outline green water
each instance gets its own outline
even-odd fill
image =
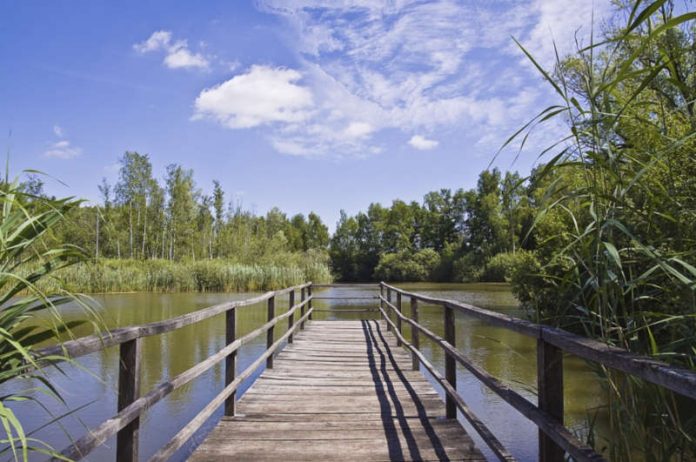
[[[53,424],[34,435],[61,449],[92,427],[115,414],[118,348],[109,349],[80,358],[81,368],[69,367],[61,373],[52,370],[49,374],[67,402],[67,407],[36,394],[52,413],[57,414],[80,407],[79,411],[62,420],[62,428]],[[480,321],[456,314],[457,347],[487,371],[535,402],[536,356],[534,340],[507,330],[488,326]],[[143,339],[142,391],[147,392],[154,385],[183,371],[220,349],[224,344],[224,315],[167,334]],[[170,395],[147,412],[141,420],[140,459],[145,460],[164,444],[223,388],[223,369],[219,365]],[[162,294],[138,293],[95,296],[100,312],[109,328],[145,323],[169,318],[225,301],[248,298],[257,294]],[[465,371],[458,367],[458,389],[469,405],[520,461],[537,460],[537,428]],[[583,361],[566,358],[565,366],[566,425],[580,432],[587,418],[601,402],[602,393],[594,375]],[[405,289],[461,301],[513,315],[522,316],[508,287],[503,284],[429,284],[402,284]],[[315,319],[377,319],[376,312],[345,312],[373,308],[377,301],[364,299],[350,302],[342,300],[317,300]],[[241,336],[266,321],[265,303],[239,309],[237,325]],[[34,403],[25,403],[15,408],[28,429],[37,428],[50,419],[46,411]],[[238,371],[242,370],[261,354],[265,347],[265,335],[244,346],[238,354]],[[315,289],[315,297],[367,297],[378,294],[376,290],[348,288]],[[442,335],[442,311],[436,307],[421,304],[420,318],[423,325]],[[217,422],[221,414],[220,409],[172,460],[184,460]],[[103,446],[92,452],[87,460],[114,460],[115,440],[110,440]],[[422,351],[442,370],[443,352],[421,336]],[[278,315],[287,309],[288,298],[281,298],[275,302]],[[11,384],[14,390],[32,387],[31,383],[24,381]],[[79,316],[78,308],[68,308],[67,317]],[[242,387],[240,395],[252,384],[253,377]]]

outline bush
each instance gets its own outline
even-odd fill
[[[396,282],[417,282],[430,280],[434,272],[440,263],[440,258],[435,250],[428,248],[415,253],[407,251],[398,253],[387,253],[382,255],[375,270],[375,278],[382,280]]]
[[[510,252],[499,253],[491,258],[486,264],[479,279],[483,282],[511,282],[513,278],[513,274],[521,269],[523,273],[527,270],[534,258],[532,254],[528,251],[521,250],[514,253]]]

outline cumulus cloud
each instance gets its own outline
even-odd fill
[[[165,55],[163,62],[169,69],[192,68],[207,69],[210,64],[209,59],[201,53],[195,53],[190,50],[186,40],[173,40],[173,34],[169,31],[161,30],[153,33],[147,40],[133,45],[134,50],[141,54],[164,51]]]
[[[298,83],[302,76],[297,70],[257,65],[251,67],[246,73],[237,75],[220,84],[202,91],[194,102],[195,110],[194,118],[211,118],[223,125],[234,129],[255,127],[261,125],[275,123],[291,124],[306,120],[313,103],[312,92]]]
[[[53,130],[54,133],[57,137],[62,138],[64,137],[64,132],[63,128],[58,125],[54,125]]]
[[[417,150],[431,150],[435,148],[439,145],[439,142],[435,140],[429,139],[423,136],[419,135],[414,135],[407,143]]]
[[[405,133],[428,133],[442,139],[437,131],[465,125],[472,145],[481,151],[494,152],[504,140],[538,110],[547,106],[550,92],[510,37],[515,36],[546,65],[553,65],[553,39],[562,53],[573,50],[576,33],[583,25],[587,34],[593,15],[599,19],[608,13],[611,0],[580,2],[576,0],[497,0],[470,3],[456,0],[411,0],[387,1],[345,0],[338,2],[326,0],[259,0],[260,9],[285,19],[294,32],[288,44],[299,52],[300,63],[292,70],[260,65],[204,91],[196,99],[194,118],[210,118],[230,128],[246,128],[269,125],[269,139],[277,151],[293,155],[367,155],[381,151],[379,131],[395,128]],[[408,143],[416,149],[434,149],[438,142],[416,134]],[[171,42],[171,37],[157,36],[148,47]]]
[[[67,140],[61,140],[51,144],[44,154],[47,157],[62,159],[71,159],[76,157],[80,155],[83,151],[78,147],[74,146]]]

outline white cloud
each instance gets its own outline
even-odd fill
[[[396,0],[258,0],[262,10],[283,17],[294,30],[295,42],[288,43],[299,51],[300,63],[295,70],[285,70],[288,74],[275,75],[280,70],[267,66],[254,66],[247,72],[200,93],[195,104],[195,118],[209,117],[230,128],[247,128],[270,124],[269,137],[275,149],[286,154],[311,156],[336,155],[362,156],[381,151],[378,133],[386,129],[397,129],[407,133],[427,132],[442,140],[439,131],[465,125],[472,144],[480,151],[495,152],[505,139],[539,110],[548,105],[549,89],[510,38],[516,37],[545,64],[553,64],[548,55],[555,39],[562,54],[573,49],[576,30],[582,25],[581,36],[588,33],[593,11],[598,19],[608,14],[611,0],[580,2],[576,0],[494,0],[483,2]],[[438,142],[416,134],[409,142],[415,149],[433,149]],[[285,88],[287,92],[272,93],[271,88]]]
[[[64,132],[63,128],[58,125],[54,125],[53,130],[54,133],[57,137],[62,138],[64,137]]]
[[[240,74],[216,86],[203,90],[195,100],[195,111],[194,118],[212,118],[224,126],[235,129],[248,128],[275,123],[290,124],[302,122],[308,118],[313,104],[313,97],[309,89],[296,83],[302,76],[297,70],[256,65],[251,67],[247,73]]]
[[[165,57],[163,62],[169,69],[192,68],[207,69],[210,65],[209,59],[201,53],[194,53],[188,48],[188,44],[186,40],[181,40],[173,41],[172,32],[161,30],[153,33],[147,40],[133,45],[134,50],[142,54],[160,51],[165,51]]]
[[[135,44],[133,47],[138,53],[145,53],[167,49],[170,45],[172,38],[172,33],[169,31],[160,30],[153,33],[148,39],[143,42]]]
[[[44,156],[53,158],[64,159],[71,159],[76,157],[80,155],[83,151],[78,147],[72,146],[68,140],[60,140],[50,145],[48,149],[44,152]]]
[[[370,124],[365,122],[352,122],[347,126],[343,133],[349,138],[356,139],[361,139],[369,137],[374,131],[374,127]]]
[[[414,148],[420,150],[431,150],[435,148],[439,145],[439,142],[435,140],[429,139],[423,136],[419,135],[414,135],[407,143]]]
[[[183,47],[167,54],[164,60],[165,65],[171,69],[182,68],[189,68],[193,67],[202,68],[208,68],[209,63],[205,57],[200,54],[191,53],[187,48]]]

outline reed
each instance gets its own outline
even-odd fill
[[[53,387],[41,366],[46,362],[38,362],[34,352],[38,345],[70,335],[71,330],[82,322],[64,322],[59,308],[66,303],[76,303],[85,309],[85,322],[90,319],[96,327],[100,324],[96,315],[84,301],[51,280],[56,272],[64,270],[85,259],[84,255],[77,247],[66,245],[46,245],[44,237],[58,225],[67,213],[78,206],[80,202],[70,198],[53,200],[33,196],[25,192],[18,181],[5,180],[0,183],[0,384],[19,377],[32,379],[41,386],[37,389],[4,393],[0,397],[0,423],[4,432],[0,440],[0,455],[4,458],[27,460],[32,452],[51,456],[56,455],[50,446],[25,431],[21,417],[13,412],[13,404],[34,399],[37,394],[49,396],[61,401],[60,391]],[[56,356],[41,359],[45,361],[70,359]],[[69,409],[64,416],[49,416],[53,422],[70,414]],[[50,290],[42,289],[48,285]]]
[[[524,135],[523,145],[530,129],[561,117],[571,129],[546,151],[556,153],[535,178],[550,185],[535,224],[538,233],[553,219],[560,233],[544,236],[544,247],[523,277],[516,280],[516,291],[527,304],[537,321],[560,325],[620,347],[693,369],[696,361],[696,264],[694,252],[696,221],[696,192],[691,171],[696,163],[696,122],[690,77],[678,70],[694,60],[694,12],[675,15],[670,1],[634,1],[625,6],[626,26],[612,32],[600,42],[594,41],[571,58],[557,61],[555,73],[546,72],[527,50],[522,49],[553,89],[561,102],[547,108],[508,141]],[[605,410],[609,439],[592,438],[598,449],[605,451],[611,460],[693,460],[696,456],[696,405],[658,388],[606,369],[597,369],[607,389],[608,402]]]
[[[48,281],[49,287],[58,284],[74,291],[89,293],[132,292],[241,292],[278,289],[308,281],[326,283],[332,280],[328,267],[325,263],[308,258],[306,261],[297,263],[292,262],[286,265],[273,263],[245,264],[221,259],[193,261],[145,260],[125,260],[107,259],[82,263],[61,270],[53,281]]]

